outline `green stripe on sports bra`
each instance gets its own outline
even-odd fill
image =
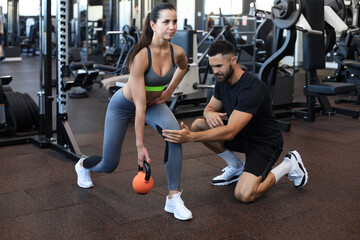
[[[163,85],[165,86],[145,86],[145,90],[148,91],[160,91],[164,90],[167,85]]]

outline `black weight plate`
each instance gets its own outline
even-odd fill
[[[274,5],[275,7],[277,1],[281,5],[281,2],[287,2],[287,4],[292,6],[294,7],[286,7],[290,9],[285,9],[286,13],[281,17],[283,18],[277,18],[276,15],[276,7],[272,8],[272,12],[271,14],[273,22],[278,28],[283,29],[287,29],[295,25],[300,17],[301,13],[301,1],[299,0],[283,0],[279,1],[280,0],[276,1],[274,1]]]
[[[9,93],[12,97],[13,110],[14,112],[16,124],[16,129],[13,129],[20,132],[23,131],[30,129],[32,127],[33,123],[30,112],[27,106],[26,102],[22,93],[16,92]]]
[[[12,95],[12,92],[5,92],[5,101],[6,117],[10,127],[15,130],[17,129],[16,117],[14,109],[14,105],[15,105]]]
[[[26,130],[33,128],[34,124],[34,119],[32,113],[32,111],[28,104],[26,97],[24,93],[19,93],[19,98],[21,98],[22,105],[24,112],[26,115],[26,120],[27,118],[26,125],[29,126]]]
[[[17,111],[18,111],[17,115],[19,115],[19,119],[17,119],[18,128],[17,131],[25,131],[31,129],[33,125],[33,122],[30,111],[28,107],[23,93],[15,92],[14,91],[14,95],[17,102]]]
[[[325,26],[325,53],[326,53],[330,52],[333,48],[336,42],[336,33],[334,29],[330,25],[326,23]]]
[[[13,92],[12,88],[9,86],[3,86],[3,91],[6,92]]]
[[[39,119],[38,115],[39,111],[39,108],[33,99],[26,93],[25,92],[24,96],[31,114],[33,122],[36,128],[40,127],[39,126]]]
[[[324,0],[324,5],[326,6],[330,6],[337,14],[343,21],[346,17],[347,12],[345,2],[344,4],[344,0]]]

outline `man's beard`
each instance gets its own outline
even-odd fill
[[[224,76],[223,74],[215,75],[217,79],[218,80],[222,82],[228,81],[231,76],[233,75],[234,71],[234,70],[230,64],[230,66],[229,70]],[[222,80],[217,77],[221,76],[219,77],[223,76],[223,79]]]

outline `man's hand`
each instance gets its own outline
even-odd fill
[[[205,116],[206,121],[210,128],[214,128],[222,126],[224,126],[224,124],[222,118],[223,117],[227,116],[227,114],[225,113],[221,113],[217,112],[209,111]]]
[[[180,125],[182,129],[180,130],[163,130],[162,133],[163,137],[164,135],[166,141],[174,143],[182,143],[186,142],[191,141],[193,132],[191,132],[187,126],[182,121]]]

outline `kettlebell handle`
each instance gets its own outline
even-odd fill
[[[151,176],[151,169],[150,164],[146,161],[144,161],[145,172],[146,176],[145,174],[145,181],[149,181]],[[143,171],[144,171],[144,169],[143,168],[139,166],[138,168],[138,172]]]

